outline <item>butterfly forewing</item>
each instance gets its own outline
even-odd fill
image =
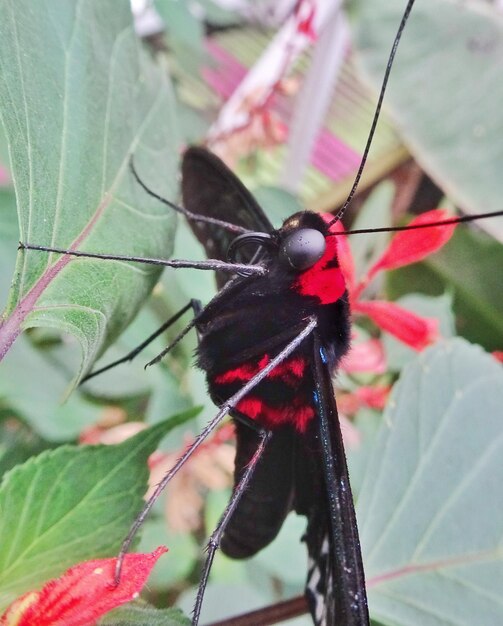
[[[312,508],[306,538],[310,562],[306,592],[315,621],[323,626],[361,626],[369,623],[364,573],[353,501],[338,414],[330,374],[321,342],[315,337],[312,360],[315,384],[315,404],[317,408],[319,453],[323,470],[323,485],[326,497],[320,498]]]
[[[220,219],[253,231],[268,233],[273,230],[272,225],[254,198],[241,182],[218,157],[201,147],[191,147],[185,152],[182,163],[182,197],[184,207],[198,215]],[[230,244],[237,235],[218,226],[202,222],[190,222],[192,230],[205,249],[208,257],[227,261],[227,252]],[[253,251],[243,250],[241,257],[244,262],[251,262]],[[229,279],[228,275],[217,275],[217,282],[220,287]]]

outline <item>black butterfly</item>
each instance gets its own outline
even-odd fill
[[[220,547],[229,557],[249,557],[273,541],[290,509],[308,517],[306,540],[310,560],[306,592],[315,624],[368,624],[368,614],[362,563],[350,485],[331,380],[331,376],[349,346],[349,311],[347,294],[337,260],[337,237],[329,237],[329,228],[320,215],[305,211],[289,217],[280,229],[275,231],[256,201],[236,177],[216,156],[201,148],[190,148],[184,155],[182,169],[183,205],[194,214],[221,219],[232,219],[233,223],[253,231],[237,238],[213,224],[194,222],[191,227],[211,257],[224,260],[239,247],[248,262],[256,252],[251,244],[260,243],[260,264],[268,270],[265,275],[241,276],[228,282],[219,278],[223,290],[197,318],[196,325],[201,337],[197,364],[206,371],[210,395],[218,406],[229,399],[276,357],[283,353],[282,361],[240,401],[231,413],[261,427],[258,433],[238,419],[234,495],[240,499],[225,527]],[[249,468],[255,468],[244,491],[242,483]],[[257,435],[264,443],[258,460]]]

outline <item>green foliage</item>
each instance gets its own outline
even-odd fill
[[[135,626],[139,624],[147,624],[150,626],[190,626],[191,620],[183,615],[179,609],[168,609],[162,610],[143,604],[135,605],[131,604],[114,610],[98,621],[98,626]]]
[[[368,464],[358,502],[357,513],[372,612],[383,624],[420,624],[427,626],[498,623],[501,616],[499,593],[503,580],[500,541],[503,518],[500,486],[503,479],[501,406],[503,402],[503,373],[499,365],[479,348],[457,338],[427,350],[407,366],[393,392]]]
[[[499,105],[502,73],[503,17],[495,5],[478,2],[454,2],[450,0],[422,0],[415,3],[401,41],[386,96],[386,106],[390,108],[410,149],[422,166],[441,188],[448,191],[450,198],[467,211],[475,213],[494,211],[501,208],[501,174],[503,119]],[[377,0],[358,3],[356,36],[364,69],[369,75],[376,90],[380,87],[390,47],[406,3],[402,0]],[[501,220],[487,220],[484,225],[490,232],[502,234]]]
[[[0,489],[0,542],[3,547],[0,557],[0,607],[4,608],[18,596],[27,591],[38,588],[49,579],[59,575],[73,564],[93,558],[116,555],[132,521],[141,508],[148,478],[147,460],[165,434],[191,416],[182,415],[143,431],[119,445],[78,447],[64,446],[43,453],[14,468],[5,476]]]
[[[50,1],[32,2],[4,0],[0,6],[0,38],[2,42],[2,71],[0,79],[0,111],[8,142],[22,241],[65,248],[73,246],[90,251],[161,257],[169,254],[173,231],[173,213],[143,193],[128,171],[128,160],[134,154],[137,167],[160,194],[173,197],[176,166],[177,140],[173,101],[167,78],[143,52],[133,30],[128,0],[97,0],[81,3],[69,2],[57,7]],[[82,260],[68,262],[45,253],[25,252],[18,254],[16,277],[5,313],[9,318],[7,341],[22,328],[41,326],[55,328],[77,336],[83,356],[80,372],[86,371],[101,351],[129,323],[157,279],[159,271],[118,262],[104,263]]]

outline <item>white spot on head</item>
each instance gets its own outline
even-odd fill
[[[136,592],[132,594],[132,600],[134,600],[138,599],[140,595],[139,592]]]
[[[100,567],[96,568],[93,572],[93,574],[100,575],[103,573],[103,568]]]

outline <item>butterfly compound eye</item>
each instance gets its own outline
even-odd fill
[[[280,246],[279,257],[284,263],[297,270],[304,270],[311,267],[323,256],[326,246],[325,237],[321,232],[315,229],[301,228],[286,236]]]

